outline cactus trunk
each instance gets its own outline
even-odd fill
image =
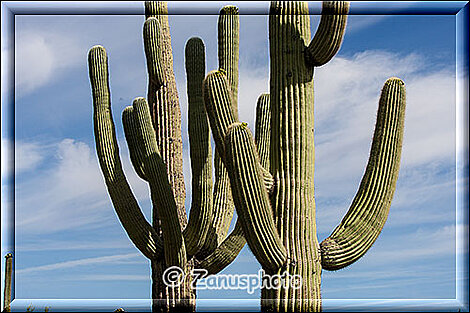
[[[147,65],[161,64],[161,71],[163,78],[162,86],[152,83],[151,79],[153,75],[149,67],[148,100],[156,135],[156,141],[162,160],[165,165],[176,206],[174,212],[179,221],[180,232],[186,227],[187,219],[184,205],[185,199],[185,191],[182,162],[181,115],[173,67],[173,58],[169,25],[167,4],[163,2],[145,2],[145,10],[147,22],[154,18],[158,21],[159,27],[156,35],[146,35],[144,26],[144,41],[150,41],[146,46]],[[152,278],[152,312],[164,312],[183,307],[191,311],[195,311],[195,290],[191,290],[191,275],[187,275],[184,283],[179,286],[171,288],[162,283],[163,272],[171,265],[164,261],[164,258],[151,260]],[[165,243],[165,234],[170,238],[182,238],[181,234],[174,237],[168,232],[162,232],[161,219],[154,205],[153,226],[162,236]],[[189,262],[181,268],[188,274],[193,267],[193,262]],[[151,62],[155,56],[159,57],[159,62]],[[159,38],[156,42],[151,41],[154,38]],[[165,249],[169,254],[171,249]]]
[[[270,170],[277,185],[272,198],[272,206],[277,229],[288,254],[287,268],[282,268],[279,272],[286,270],[291,275],[300,275],[302,279],[302,287],[296,290],[288,286],[277,289],[266,289],[262,291],[262,310],[287,311],[319,311],[321,307],[320,296],[321,269],[319,245],[316,234],[314,186],[314,129],[313,68],[305,65],[304,47],[310,40],[310,24],[307,5],[303,3],[290,3],[272,3],[269,21],[271,68],[270,86],[270,96],[272,113],[271,124],[271,138],[276,139],[271,142]]]

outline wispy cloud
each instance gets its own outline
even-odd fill
[[[20,274],[19,275],[27,273],[48,271],[60,269],[72,268],[74,267],[88,265],[105,263],[109,265],[111,263],[134,258],[142,256],[138,253],[128,253],[130,254],[125,254],[106,256],[90,258],[86,258],[77,260],[61,262],[45,265],[20,269],[16,270],[16,274]]]
[[[109,216],[113,210],[96,158],[92,153],[92,149],[85,143],[69,139],[65,139],[44,150],[44,157],[49,159],[48,168],[35,171],[35,175],[18,175],[18,183],[16,187],[17,199],[16,203],[17,209],[17,229],[24,234],[42,234],[93,226],[100,227],[110,222]],[[134,174],[126,153],[127,149],[121,143],[122,155],[122,161],[129,180],[137,197],[141,201],[145,201],[149,198],[147,186]],[[145,207],[148,214],[148,203]],[[113,218],[111,222],[117,222]]]
[[[76,278],[76,280],[93,281],[149,281],[150,277],[147,275],[123,275],[115,274],[105,275],[99,274],[96,274],[92,275],[83,275]]]
[[[25,243],[20,245],[16,247],[16,252],[47,251],[56,251],[91,250],[114,249],[121,249],[133,248],[133,247],[129,240],[125,237],[123,240],[93,241],[85,241],[65,240],[46,238],[38,238],[33,242]]]

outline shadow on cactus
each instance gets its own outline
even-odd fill
[[[405,84],[398,78],[388,78],[382,90],[369,160],[362,181],[347,213],[329,237],[319,244],[316,232],[314,187],[314,110],[313,87],[314,68],[328,63],[340,49],[346,25],[349,2],[324,2],[320,24],[312,40],[307,4],[295,2],[272,2],[269,15],[270,91],[259,97],[256,112],[256,132],[254,137],[245,123],[238,121],[238,76],[239,24],[238,9],[232,6],[224,7],[219,14],[218,33],[219,69],[206,75],[204,43],[198,38],[189,38],[186,48],[189,136],[192,176],[192,200],[189,221],[184,208],[185,193],[182,170],[181,115],[173,70],[173,63],[166,3],[146,2],[143,34],[149,79],[147,99],[139,97],[121,114],[132,163],[138,176],[149,183],[153,211],[152,224],[146,221],[132,192],[122,169],[111,110],[106,50],[98,45],[89,51],[89,70],[93,96],[95,140],[98,157],[112,203],[122,224],[133,243],[152,263],[152,311],[166,311],[178,308],[195,309],[195,291],[191,287],[191,276],[187,275],[182,284],[171,288],[163,284],[162,274],[169,266],[178,266],[187,274],[194,268],[206,269],[210,274],[216,274],[233,261],[246,243],[267,274],[287,274],[301,276],[302,286],[294,289],[282,284],[276,288],[261,290],[262,311],[321,311],[321,270],[338,270],[355,262],[369,249],[377,238],[387,218],[398,176],[404,125],[405,99]],[[236,227],[228,234],[235,207],[238,215]],[[215,154],[212,159],[211,132],[215,142]],[[215,182],[211,181],[213,163],[215,168]]]

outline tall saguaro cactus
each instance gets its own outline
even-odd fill
[[[190,215],[188,222],[184,206],[185,193],[182,164],[181,114],[175,82],[166,2],[145,2],[146,18],[143,29],[143,34],[148,73],[148,92],[147,99],[140,97],[135,99],[132,106],[126,107],[121,116],[132,165],[139,177],[148,182],[153,208],[152,225],[146,221],[132,192],[122,169],[111,110],[111,98],[108,77],[107,53],[102,46],[95,46],[89,52],[88,58],[90,79],[93,97],[95,141],[99,161],[108,191],[117,214],[131,241],[151,261],[152,275],[152,311],[169,311],[183,307],[193,311],[195,307],[195,291],[191,287],[191,271],[195,265],[216,274],[233,261],[246,242],[239,225],[227,236],[234,209],[227,170],[219,155],[215,154],[215,183],[212,182],[212,152],[209,126],[202,96],[202,85],[205,74],[205,49],[202,40],[195,38],[189,40],[186,47],[186,67],[188,79],[189,130],[192,177],[192,199]],[[227,6],[221,10],[219,20],[219,62],[231,82],[231,102],[235,111],[238,85],[238,8]],[[186,277],[181,285],[165,285],[162,278],[165,270],[173,266],[181,267]]]
[[[266,272],[272,274],[289,274],[293,277],[301,277],[301,285],[295,288],[288,284],[280,284],[275,288],[263,288],[262,293],[262,310],[267,311],[321,311],[321,270],[338,270],[358,260],[372,245],[378,236],[387,218],[398,175],[404,126],[405,90],[403,82],[397,78],[390,78],[383,86],[369,161],[363,178],[349,211],[331,235],[319,245],[316,233],[314,185],[314,116],[313,81],[314,67],[326,64],[339,50],[343,38],[349,6],[348,2],[324,2],[320,24],[312,40],[307,4],[296,2],[271,2],[269,21],[269,34],[271,65],[270,74],[269,115],[268,122],[260,118],[256,128],[258,133],[270,129],[268,149],[264,146],[255,148],[252,135],[247,127],[230,113],[230,88],[222,71],[211,72],[204,81],[205,102],[217,148],[228,168],[234,201],[243,231],[250,248]],[[274,181],[274,187],[270,195],[263,182],[267,168]]]
[[[270,92],[259,97],[256,112],[256,132],[254,137],[245,123],[240,123],[238,115],[238,64],[239,30],[238,8],[227,6],[220,11],[218,29],[219,69],[206,75],[204,43],[198,38],[189,39],[185,49],[187,79],[189,135],[192,176],[192,199],[189,221],[184,208],[185,193],[182,170],[181,116],[175,82],[166,3],[146,2],[143,34],[149,81],[147,99],[140,97],[122,112],[122,121],[132,163],[138,176],[149,183],[153,212],[151,224],[146,221],[132,192],[122,169],[111,110],[106,50],[98,45],[90,50],[88,60],[93,97],[95,138],[98,157],[112,203],[121,222],[132,242],[152,263],[152,311],[171,311],[182,307],[195,310],[195,290],[191,289],[190,271],[194,268],[204,268],[211,274],[217,273],[233,261],[246,242],[267,274],[289,274],[301,278],[300,288],[287,284],[262,289],[262,309],[266,311],[321,311],[321,270],[338,270],[358,260],[372,245],[377,238],[387,218],[398,175],[404,124],[405,90],[403,82],[397,78],[390,78],[383,87],[368,165],[356,195],[347,214],[329,237],[319,244],[316,232],[314,187],[314,109],[313,84],[314,68],[326,64],[339,51],[343,38],[349,6],[348,2],[324,2],[320,24],[312,40],[307,4],[296,2],[272,2],[269,19],[270,65]],[[171,265],[181,268],[186,277],[180,286],[164,285],[162,275]],[[214,156],[215,182],[212,181],[212,163],[211,132],[216,145]],[[235,207],[239,218],[234,229],[227,235]]]

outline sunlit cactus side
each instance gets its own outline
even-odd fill
[[[219,272],[234,260],[246,242],[243,235],[240,223],[227,235],[234,210],[228,173],[219,153],[214,155],[215,183],[212,182],[212,150],[210,140],[210,130],[202,93],[203,80],[206,74],[204,44],[200,38],[188,39],[185,58],[187,77],[189,134],[192,178],[192,199],[189,220],[184,207],[185,190],[183,181],[182,160],[181,115],[173,68],[167,4],[163,2],[145,2],[146,19],[143,28],[143,37],[148,73],[148,98],[138,97],[122,112],[122,122],[132,164],[138,176],[149,183],[153,211],[151,223],[147,222],[130,187],[122,168],[112,113],[108,66],[108,56],[104,47],[98,45],[90,49],[88,56],[89,73],[92,90],[95,139],[97,153],[102,173],[114,208],[131,241],[151,261],[152,275],[152,311],[195,310],[195,292],[192,288],[190,270],[195,267],[207,269],[210,274]],[[238,91],[239,19],[237,7],[227,6],[220,11],[218,27],[219,67],[229,77],[231,110],[236,114]],[[185,272],[186,280],[179,286],[165,286],[162,279],[163,272],[170,266],[177,266]]]
[[[270,63],[270,94],[259,97],[257,109],[256,135],[254,139],[246,124],[240,122],[232,109],[229,79],[223,70],[209,72],[204,81],[204,95],[206,108],[217,149],[228,170],[233,197],[243,234],[252,252],[267,273],[281,275],[285,272],[303,278],[299,289],[282,283],[273,289],[262,288],[261,303],[263,311],[285,312],[321,311],[321,271],[340,269],[358,260],[373,244],[383,227],[388,215],[398,176],[404,127],[405,99],[405,85],[399,78],[388,78],[382,90],[369,160],[364,176],[349,210],[334,232],[320,244],[316,232],[314,186],[314,119],[313,78],[314,68],[330,61],[339,50],[343,39],[349,7],[349,2],[324,2],[321,20],[315,35],[311,40],[308,4],[300,2],[271,2],[269,19]],[[266,181],[265,177],[272,178],[272,187],[268,188]]]
[[[12,278],[13,265],[12,261],[13,258],[11,253],[9,253],[5,255],[5,272],[4,291],[3,312],[11,312],[11,298],[12,284],[11,286]]]

